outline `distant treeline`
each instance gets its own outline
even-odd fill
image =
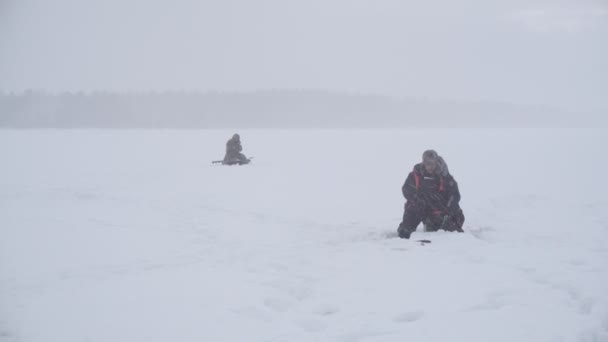
[[[309,90],[270,90],[253,92],[207,92],[113,93],[105,92],[52,94],[44,92],[28,91],[17,94],[0,94],[0,127],[27,128],[335,128],[424,127],[492,127],[517,126],[521,127],[542,126],[589,126],[591,121],[575,119],[567,113],[544,107],[522,106],[493,102],[460,102],[407,98],[401,99],[372,95],[351,94]]]

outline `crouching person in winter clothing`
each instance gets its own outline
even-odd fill
[[[457,182],[449,172],[446,162],[433,150],[428,150],[423,153],[423,162],[414,166],[413,172],[410,172],[402,188],[403,195],[407,200],[402,221],[398,228],[399,237],[409,239],[411,233],[415,231],[420,223],[424,224],[425,231],[434,231],[441,230],[463,232],[462,228],[465,218],[459,205],[460,195]]]
[[[234,134],[232,138],[226,142],[226,153],[223,162],[223,164],[227,165],[231,165],[238,164],[240,165],[249,163],[250,161],[242,152],[242,147],[239,134]]]

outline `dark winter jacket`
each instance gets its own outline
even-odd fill
[[[432,213],[437,213],[442,212],[448,214],[460,211],[459,202],[461,198],[457,183],[447,170],[447,167],[438,169],[439,174],[429,174],[424,167],[422,163],[415,165],[412,172],[408,176],[402,188],[403,195],[407,200],[406,209],[413,209],[423,216]]]
[[[226,161],[234,159],[238,159],[241,158],[242,144],[241,146],[240,138],[239,136],[235,134],[231,139],[227,141],[226,146],[226,153],[224,159]]]

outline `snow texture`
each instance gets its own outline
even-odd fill
[[[256,157],[250,166],[213,166],[210,161],[222,158],[226,140],[236,132],[215,130],[165,131],[110,130],[0,131],[0,341],[16,342],[137,341],[327,341],[350,342],[385,341],[545,341],[608,342],[608,239],[607,132],[602,130],[499,129],[495,130],[254,130],[240,131],[245,155]],[[465,233],[414,233],[409,241],[395,237],[404,202],[399,189],[412,167],[429,147],[437,150],[446,160],[459,184],[466,218]],[[416,239],[431,239],[433,243],[422,245]]]

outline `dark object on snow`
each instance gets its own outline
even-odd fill
[[[226,153],[224,158],[221,164],[228,165],[241,165],[249,163],[250,161],[242,152],[242,147],[239,134],[234,134],[232,138],[226,143]]]
[[[423,223],[426,231],[434,231],[441,230],[463,232],[462,228],[465,218],[459,204],[461,198],[457,182],[449,172],[446,162],[433,150],[426,150],[423,155],[423,162],[415,165],[413,171],[408,176],[402,188],[403,195],[407,199],[402,221],[398,229],[399,237],[409,239],[412,232],[416,231],[418,224]]]
[[[433,242],[430,240],[425,239],[423,240],[415,240],[420,243],[420,245],[424,246],[425,244]]]
[[[251,157],[243,161],[235,161],[226,163],[224,160],[218,160],[212,161],[212,164],[232,165],[244,165],[248,164],[252,161],[253,157]]]

